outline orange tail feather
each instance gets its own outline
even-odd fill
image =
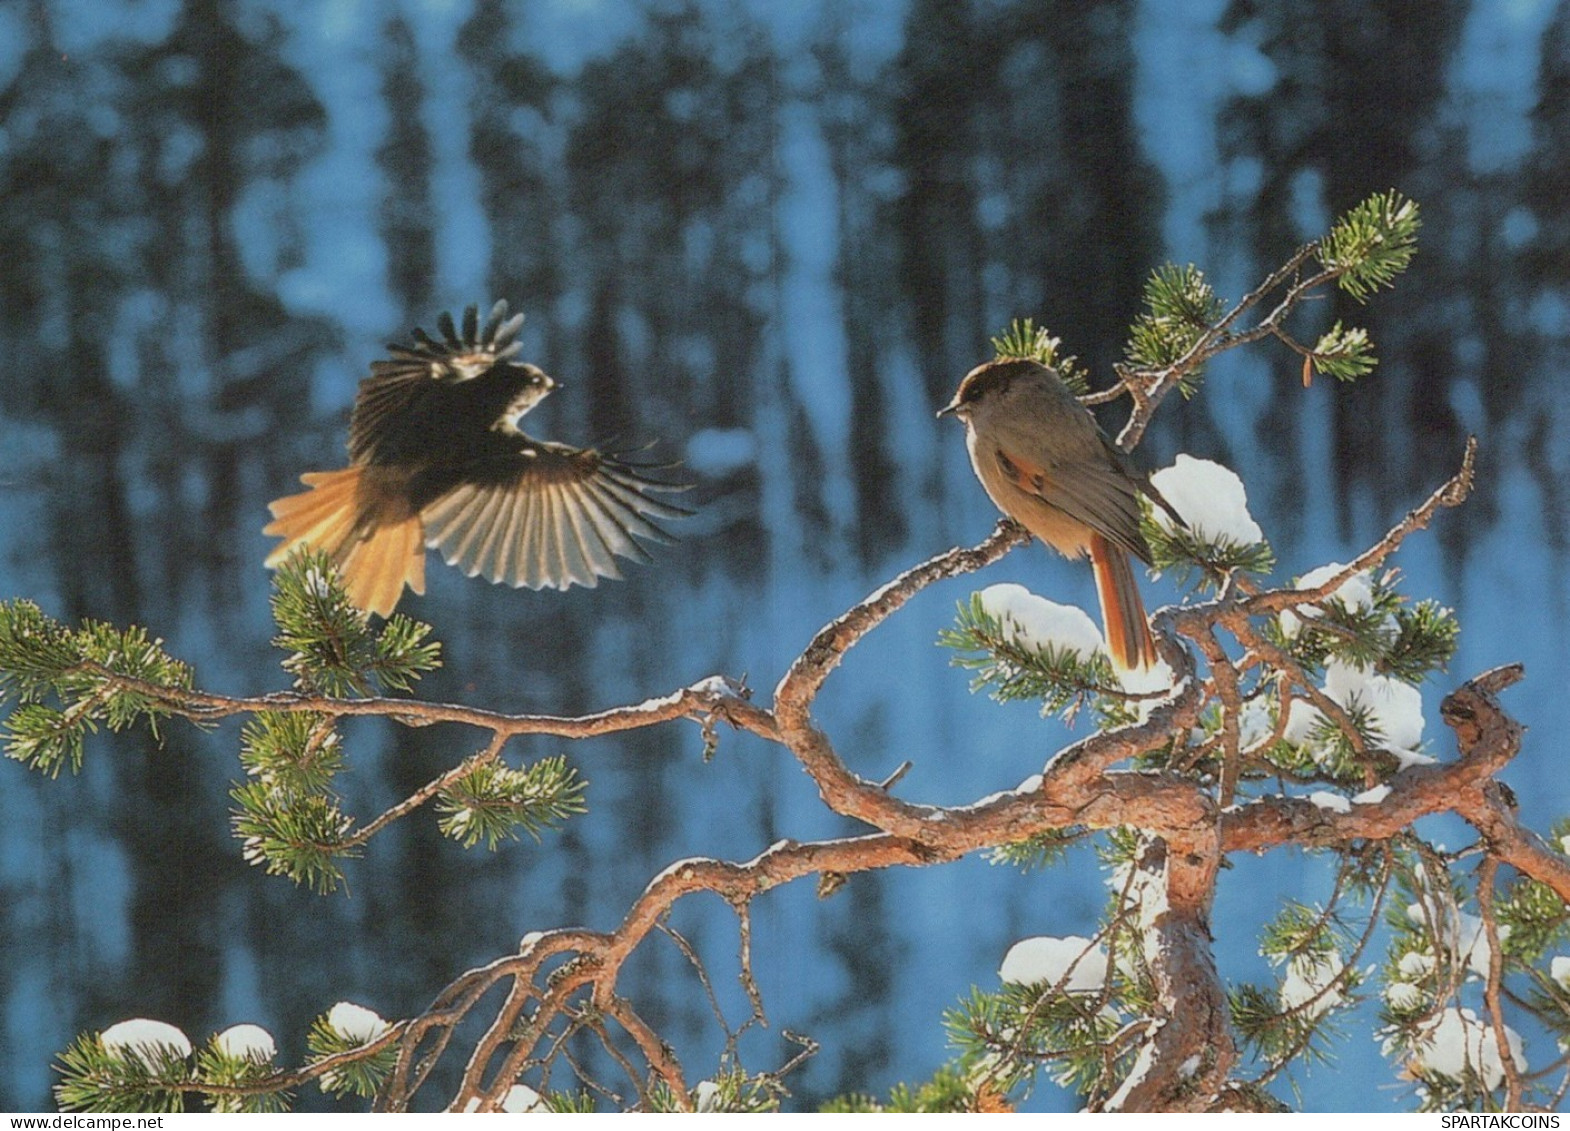
[[[1107,645],[1115,666],[1122,670],[1141,670],[1151,667],[1157,660],[1154,642],[1150,634],[1146,615],[1127,553],[1109,543],[1101,535],[1094,535],[1091,545],[1091,559],[1105,627]]]
[[[268,554],[264,564],[274,569],[302,546],[311,546],[329,555],[339,567],[348,596],[356,606],[385,617],[391,614],[406,584],[417,593],[425,592],[425,553],[423,525],[417,513],[399,514],[400,507],[366,508],[361,467],[351,467],[336,471],[305,474],[301,479],[311,490],[277,499],[268,506],[275,519],[264,528],[264,533],[284,540]]]

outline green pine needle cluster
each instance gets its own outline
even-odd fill
[[[1446,667],[1458,646],[1459,624],[1451,610],[1429,599],[1412,603],[1397,589],[1395,574],[1388,573],[1373,580],[1371,601],[1365,606],[1353,606],[1334,595],[1297,614],[1299,626],[1295,636],[1288,638],[1276,623],[1268,626],[1274,641],[1286,648],[1295,659],[1310,671],[1322,671],[1327,662],[1336,658],[1413,684]]]
[[[1351,382],[1373,371],[1377,364],[1377,359],[1373,352],[1373,344],[1364,328],[1346,327],[1338,320],[1318,340],[1312,350],[1310,361],[1314,369],[1342,382]]]
[[[1285,768],[1296,768],[1301,777],[1321,780],[1349,789],[1361,787],[1364,771],[1363,761],[1350,736],[1330,718],[1320,717],[1310,729],[1306,742],[1277,764]],[[1383,746],[1384,736],[1369,707],[1355,700],[1343,710],[1368,749]]]
[[[892,1086],[887,1102],[879,1102],[873,1096],[857,1093],[841,1096],[824,1104],[819,1110],[825,1113],[963,1113],[977,1110],[975,1091],[964,1072],[956,1065],[945,1065],[937,1070],[930,1080],[916,1086],[900,1083]]]
[[[190,690],[193,675],[187,665],[168,656],[160,642],[138,627],[124,629],[92,620],[72,628],[46,615],[33,601],[0,601],[0,703],[16,703],[0,734],[7,756],[53,777],[67,765],[74,774],[81,769],[86,737],[103,726],[117,732],[144,721],[156,732],[158,720],[171,713],[168,695]]]
[[[1457,648],[1460,626],[1452,611],[1432,600],[1425,600],[1415,603],[1400,602],[1394,609],[1395,636],[1373,661],[1377,670],[1409,683],[1417,683],[1434,672],[1446,669]]]
[[[1301,1011],[1283,1011],[1278,986],[1243,982],[1228,988],[1227,994],[1230,1016],[1242,1050],[1268,1064],[1280,1064],[1300,1056],[1311,1061],[1323,1062],[1332,1059],[1329,1044],[1337,1035],[1327,1022]]]
[[[1165,368],[1184,358],[1224,314],[1225,306],[1199,269],[1192,264],[1179,266],[1170,263],[1157,268],[1147,280],[1144,293],[1144,308],[1131,327],[1126,352],[1127,359],[1137,367],[1153,369]],[[1201,370],[1196,366],[1183,377],[1178,389],[1184,397],[1191,397],[1197,390]]]
[[[61,1078],[54,1091],[61,1110],[76,1112],[165,1113],[185,1111],[185,1094],[196,1080],[190,1064],[177,1048],[161,1046],[121,1052],[107,1049],[97,1033],[80,1036],[61,1054],[55,1067]]]
[[[687,1103],[693,1111],[704,1113],[768,1113],[777,1112],[785,1092],[778,1079],[767,1073],[754,1075],[738,1068],[718,1072],[712,1079],[689,1092]],[[676,1103],[675,1094],[662,1081],[651,1090],[649,1111],[663,1113],[681,1112],[684,1108]]]
[[[273,1113],[288,1110],[292,1098],[286,1090],[268,1085],[278,1071],[270,1061],[251,1055],[233,1055],[215,1037],[189,1057],[178,1048],[162,1045],[110,1050],[96,1033],[81,1036],[61,1054],[56,1069],[61,1078],[54,1091],[61,1110],[72,1112],[167,1113],[187,1111],[188,1096],[203,1098],[209,1111],[224,1113]]]
[[[290,1110],[293,1096],[284,1090],[262,1088],[277,1070],[271,1062],[252,1055],[237,1056],[225,1051],[215,1040],[196,1052],[196,1077],[203,1083],[221,1088],[258,1089],[254,1091],[211,1093],[209,1100],[210,1110],[217,1113],[276,1113]]]
[[[1176,584],[1202,592],[1216,589],[1227,576],[1236,570],[1265,576],[1274,570],[1277,559],[1268,541],[1242,543],[1227,537],[1202,536],[1187,527],[1165,524],[1155,518],[1155,507],[1147,500],[1141,500],[1141,530],[1151,551],[1153,568],[1172,577]]]
[[[1048,829],[1021,840],[998,845],[987,853],[989,863],[1014,867],[1026,873],[1045,869],[1058,863],[1065,857],[1069,846],[1083,839],[1087,832],[1078,826],[1065,829]]]
[[[343,879],[340,861],[358,854],[350,839],[355,822],[342,812],[332,784],[345,765],[342,737],[332,716],[316,712],[258,711],[242,730],[241,762],[250,780],[230,790],[237,807],[231,818],[237,836],[243,840],[245,859],[264,868],[271,875],[283,875],[320,893],[334,892]]]
[[[984,606],[979,593],[958,605],[955,629],[941,631],[938,643],[955,651],[951,664],[975,672],[971,685],[972,692],[988,689],[996,701],[1039,700],[1043,716],[1072,712],[1097,695],[1119,687],[1108,656],[1101,651],[1087,659],[1079,653],[1021,641],[1013,626],[991,615]]]
[[[1408,268],[1416,249],[1416,237],[1421,224],[1420,208],[1416,203],[1391,190],[1370,197],[1344,214],[1316,247],[1317,258],[1326,271],[1340,271],[1337,281],[1341,289],[1359,301],[1365,301],[1376,288],[1392,286],[1394,279]]]
[[[272,789],[299,795],[326,792],[345,765],[342,739],[332,716],[314,712],[262,711],[251,718],[242,729],[241,763],[248,775]]]
[[[256,779],[231,789],[231,796],[238,806],[232,817],[233,828],[244,844],[243,855],[248,862],[263,866],[269,875],[282,875],[323,895],[335,891],[344,878],[339,861],[358,855],[358,848],[349,841],[355,822],[340,810],[336,799],[328,793],[299,794]]]
[[[1356,940],[1335,912],[1289,900],[1263,930],[1259,952],[1275,967],[1300,980],[1295,989],[1297,1000],[1286,1000],[1287,981],[1267,987],[1244,982],[1228,990],[1232,1017],[1243,1048],[1269,1066],[1280,1066],[1300,1057],[1311,1062],[1329,1060],[1338,1015],[1353,1004],[1363,976],[1353,963]]]
[[[393,1044],[376,1052],[334,1067],[318,1077],[318,1084],[323,1092],[339,1097],[353,1095],[365,1098],[373,1098],[396,1065],[398,1053],[397,1045]],[[338,1031],[329,1022],[328,1015],[320,1015],[313,1021],[307,1040],[311,1063],[317,1063],[329,1057],[353,1052],[367,1043]]]
[[[1060,353],[1061,339],[1051,334],[1046,327],[1037,327],[1031,318],[1013,320],[1006,331],[990,340],[997,360],[1023,359],[1035,361],[1054,370],[1067,388],[1077,396],[1089,393],[1088,375],[1074,356]]]
[[[1523,962],[1536,962],[1547,956],[1550,950],[1561,948],[1570,940],[1570,910],[1549,885],[1525,876],[1517,876],[1495,900],[1495,912],[1502,935],[1501,949],[1506,958]]]
[[[1318,959],[1331,954],[1338,954],[1341,932],[1338,919],[1324,910],[1289,899],[1265,928],[1260,943],[1260,954],[1277,966],[1297,958],[1308,956]]]
[[[488,849],[494,850],[502,839],[516,839],[525,832],[538,841],[542,832],[559,827],[568,817],[584,811],[583,797],[587,784],[562,756],[542,759],[522,769],[514,769],[495,761],[480,762],[440,792],[437,801],[441,831],[467,848],[484,840]]]
[[[1031,1088],[1038,1073],[1045,1072],[1054,1083],[1082,1095],[1110,1089],[1128,1066],[1132,1049],[1119,1056],[1109,1051],[1110,1038],[1128,1021],[1116,1003],[1116,994],[1069,994],[1048,985],[1025,986],[1008,983],[993,991],[974,990],[958,1007],[945,1013],[945,1026],[965,1068],[986,1074],[1004,1094]]]
[[[301,550],[284,562],[275,575],[272,612],[279,631],[273,643],[289,654],[282,664],[303,691],[330,696],[369,695],[380,689],[407,691],[422,674],[440,666],[440,644],[428,639],[431,627],[397,613],[385,621],[379,632],[372,632],[369,615],[351,602],[331,558],[314,550]]]

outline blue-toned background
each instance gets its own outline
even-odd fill
[[[1451,751],[1434,711],[1448,683],[1509,659],[1529,668],[1508,702],[1532,729],[1510,779],[1538,828],[1565,809],[1567,493],[1570,489],[1565,364],[1570,337],[1570,5],[1542,0],[730,0],[323,0],[11,0],[0,17],[0,596],[29,595],[54,614],[148,624],[209,688],[237,693],[285,685],[268,642],[265,505],[309,469],[338,466],[355,383],[384,344],[443,309],[504,296],[526,313],[525,352],[568,386],[529,420],[550,438],[661,440],[698,484],[683,541],[622,583],[560,595],[498,589],[434,566],[430,595],[404,605],[446,640],[447,664],[422,693],[505,709],[581,712],[656,695],[715,672],[748,676],[763,698],[816,627],[906,565],[990,530],[995,517],[938,407],[1011,317],[1035,315],[1105,382],[1151,266],[1195,260],[1233,297],[1350,203],[1392,186],[1421,201],[1427,219],[1420,256],[1398,291],[1362,308],[1336,298],[1304,316],[1305,335],[1340,317],[1369,326],[1383,361],[1371,380],[1301,389],[1294,356],[1266,347],[1215,366],[1199,399],[1167,405],[1143,456],[1151,464],[1186,449],[1237,469],[1289,576],[1357,551],[1455,468],[1465,434],[1481,438],[1478,494],[1399,555],[1407,590],[1456,605],[1464,636],[1449,682],[1426,689],[1434,751]],[[82,776],[53,783],[0,763],[0,1110],[50,1107],[51,1059],[76,1033],[140,1015],[181,1024],[196,1040],[239,1020],[267,1025],[297,1062],[309,1019],[341,998],[408,1016],[461,970],[511,950],[525,931],[575,923],[608,929],[653,873],[684,854],[748,857],[775,840],[845,833],[782,751],[726,734],[711,765],[691,725],[579,744],[518,742],[525,758],[565,750],[591,782],[591,813],[544,842],[466,853],[438,837],[428,812],[402,822],[350,868],[349,894],[319,899],[245,865],[227,827],[237,725],[206,735],[176,724],[165,742],[96,740]],[[1023,935],[1089,933],[1104,897],[1090,856],[1027,878],[983,863],[856,877],[830,901],[797,884],[756,903],[756,967],[773,1025],[746,1045],[754,1069],[785,1060],[780,1027],[811,1034],[825,1049],[791,1079],[798,1104],[927,1075],[947,1054],[940,1016]],[[1094,604],[1088,572],[1031,547],[985,574],[930,589],[852,655],[825,692],[818,712],[850,765],[875,778],[912,759],[903,796],[956,803],[1020,782],[1065,740],[1061,728],[974,697],[933,640],[977,583],[1015,579],[1062,600]],[[364,819],[475,749],[472,733],[354,728],[345,804]],[[1252,930],[1280,893],[1323,897],[1326,877],[1285,852],[1225,872],[1215,931],[1229,977],[1265,977]],[[693,1080],[714,1071],[716,1028],[678,950],[655,939],[629,968],[626,989],[684,1052]],[[1371,1042],[1368,1010],[1341,1044],[1339,1065],[1299,1079],[1311,1108],[1388,1108],[1410,1098]],[[712,899],[677,911],[739,1023],[733,917]],[[1526,1048],[1535,1068],[1557,1055],[1542,1037]],[[1033,1106],[1072,1105],[1047,1087]]]

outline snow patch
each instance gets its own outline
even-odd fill
[[[182,1030],[165,1022],[143,1018],[136,1018],[117,1023],[102,1033],[100,1040],[106,1052],[123,1059],[132,1055],[150,1068],[156,1069],[160,1061],[170,1057],[183,1059],[192,1053],[192,1044]]]
[[[388,1027],[387,1022],[378,1014],[371,1010],[351,1002],[341,1001],[333,1006],[327,1017],[327,1025],[342,1037],[365,1044],[382,1035]]]
[[[1050,649],[1059,655],[1072,654],[1087,660],[1105,649],[1103,639],[1093,620],[1081,608],[1058,604],[1031,592],[1021,585],[1007,583],[989,586],[977,595],[983,610],[988,616],[1000,622],[1019,646],[1039,650]]]
[[[695,1087],[693,1091],[694,1108],[698,1112],[713,1112],[718,1110],[720,1091],[719,1085],[711,1080],[702,1080]]]
[[[1399,961],[1397,967],[1400,973],[1409,977],[1420,977],[1431,973],[1437,966],[1435,957],[1431,954],[1424,952],[1414,951],[1406,953]]]
[[[1369,713],[1371,723],[1377,729],[1392,752],[1411,751],[1420,742],[1424,726],[1422,696],[1418,689],[1392,677],[1377,675],[1364,668],[1333,659],[1326,667],[1325,691],[1330,698],[1344,707],[1361,706]]]
[[[1057,937],[1043,936],[1024,939],[1014,944],[1006,954],[999,971],[1000,981],[1013,984],[1057,986],[1061,981],[1063,990],[1070,993],[1098,992],[1105,986],[1109,958],[1104,949],[1088,939],[1077,936]]]
[[[1332,986],[1344,971],[1343,959],[1333,951],[1318,955],[1297,955],[1289,962],[1287,972],[1279,993],[1280,1006],[1285,1011],[1301,1009],[1304,1016],[1316,1018],[1345,1000],[1339,988]]]
[[[1360,708],[1365,712],[1370,725],[1382,738],[1381,746],[1395,756],[1403,769],[1411,765],[1431,763],[1433,759],[1414,748],[1420,743],[1424,726],[1422,694],[1418,689],[1391,677],[1374,674],[1371,670],[1333,659],[1327,666],[1323,691],[1330,700],[1349,711]],[[1300,700],[1291,700],[1283,733],[1284,740],[1300,746],[1310,746],[1312,733],[1324,716],[1313,704]]]
[[[1477,975],[1484,978],[1488,976],[1491,958],[1491,948],[1484,921],[1480,917],[1456,910],[1454,924],[1442,921],[1437,928],[1442,942],[1447,947],[1456,962],[1464,963]],[[1433,911],[1420,902],[1407,906],[1407,918],[1415,924],[1424,925],[1429,923]],[[1498,935],[1501,942],[1507,940],[1512,930],[1507,923],[1498,926]]]
[[[1366,805],[1379,804],[1389,797],[1392,791],[1388,785],[1381,784],[1356,795],[1352,799],[1352,803],[1356,805]]]
[[[1313,791],[1307,798],[1310,803],[1321,809],[1338,813],[1349,813],[1351,809],[1351,803],[1345,796],[1329,791]]]
[[[1264,541],[1263,532],[1248,510],[1246,492],[1243,482],[1233,471],[1218,463],[1179,454],[1172,467],[1159,470],[1151,476],[1152,485],[1182,517],[1195,537],[1202,542],[1213,544],[1249,545]],[[1153,512],[1156,523],[1169,533],[1174,531],[1173,519],[1158,506]]]
[[[509,1088],[500,1105],[502,1111],[509,1113],[535,1113],[549,1111],[549,1107],[537,1091],[527,1085],[515,1084]]]
[[[1271,736],[1274,731],[1274,719],[1270,704],[1263,696],[1245,701],[1239,714],[1239,744],[1245,749],[1251,748]]]
[[[1423,993],[1417,985],[1403,980],[1387,983],[1383,996],[1390,1007],[1399,1012],[1407,1012],[1416,1008],[1423,1002]]]
[[[1474,1071],[1488,1089],[1498,1088],[1506,1076],[1498,1044],[1497,1034],[1470,1009],[1452,1007],[1441,1012],[1435,1022],[1411,1051],[1409,1065],[1415,1073],[1434,1073],[1460,1079],[1468,1068]],[[1519,1072],[1527,1069],[1522,1039],[1516,1031],[1505,1026],[1505,1043],[1512,1061]]]
[[[1550,963],[1550,977],[1563,988],[1570,990],[1570,957],[1562,956],[1555,956]]]
[[[276,1044],[271,1034],[261,1027],[253,1024],[238,1024],[223,1031],[214,1038],[214,1044],[223,1055],[238,1059],[247,1059],[262,1062],[270,1062],[276,1054]]]
[[[1337,599],[1350,613],[1370,608],[1373,603],[1373,584],[1367,571],[1361,571],[1350,576],[1324,600]],[[1294,587],[1301,591],[1311,591],[1327,583],[1347,568],[1343,563],[1330,562],[1301,576]],[[1283,635],[1290,639],[1295,638],[1300,632],[1303,619],[1313,619],[1321,615],[1321,610],[1313,607],[1303,607],[1296,611],[1284,610],[1277,617]]]

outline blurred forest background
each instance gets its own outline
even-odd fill
[[[0,8],[0,595],[34,597],[52,614],[146,624],[213,689],[239,693],[286,686],[270,643],[264,506],[308,470],[339,466],[354,387],[383,346],[443,310],[502,297],[527,314],[524,353],[566,384],[528,423],[552,439],[648,441],[683,462],[702,512],[627,582],[561,594],[498,589],[441,567],[405,610],[436,625],[448,663],[420,692],[502,709],[578,713],[662,693],[715,672],[748,676],[764,697],[814,629],[903,567],[991,530],[996,515],[969,470],[959,428],[932,415],[1011,317],[1036,316],[1105,383],[1150,268],[1196,261],[1234,298],[1341,209],[1388,187],[1420,200],[1426,220],[1419,257],[1395,294],[1318,304],[1307,321],[1366,324],[1383,361],[1360,385],[1300,387],[1296,358],[1267,346],[1215,366],[1195,401],[1169,404],[1141,456],[1148,467],[1186,450],[1239,471],[1288,577],[1360,549],[1456,467],[1467,432],[1482,441],[1478,495],[1399,555],[1407,591],[1457,605],[1464,633],[1452,680],[1519,658],[1529,679],[1507,702],[1533,730],[1510,778],[1538,829],[1568,808],[1566,786],[1570,288],[1570,4],[1539,0],[429,0],[14,0]],[[244,865],[227,825],[238,726],[206,734],[175,724],[162,745],[100,737],[80,778],[50,782],[0,764],[0,1110],[51,1108],[51,1058],[77,1033],[137,1015],[179,1023],[197,1040],[240,1020],[265,1024],[295,1062],[310,1018],[345,997],[395,1017],[417,1012],[450,977],[553,925],[612,926],[652,873],[685,854],[747,858],[776,839],[848,832],[779,750],[726,734],[711,765],[691,725],[578,744],[515,743],[526,758],[564,750],[589,778],[591,813],[536,844],[464,852],[438,836],[428,811],[400,823],[350,869],[350,892],[322,899]],[[748,1038],[753,1069],[785,1060],[782,1025],[823,1041],[823,1052],[790,1079],[799,1104],[926,1075],[947,1056],[941,1014],[1025,934],[1090,932],[1104,895],[1088,853],[1067,869],[1025,876],[977,860],[926,872],[858,876],[829,901],[799,884],[758,901],[754,953],[773,1028]],[[1017,784],[1066,739],[1062,728],[973,696],[934,638],[974,587],[1014,579],[1061,600],[1093,604],[1089,573],[1029,547],[986,573],[930,589],[852,656],[821,700],[822,720],[855,770],[879,778],[910,757],[903,796],[953,804]],[[370,815],[472,751],[474,735],[369,724],[351,732],[350,811]],[[1326,878],[1307,860],[1281,853],[1226,873],[1215,921],[1224,974],[1265,978],[1253,929],[1282,893],[1322,897]],[[692,1079],[712,1073],[720,1036],[677,948],[649,946],[626,989],[685,1051]],[[1341,1043],[1339,1066],[1300,1079],[1310,1108],[1402,1107],[1410,1097],[1370,1047],[1371,1005]],[[735,919],[713,900],[677,911],[734,1006]],[[1453,750],[1429,688],[1430,748]],[[1170,583],[1151,582],[1147,602],[1175,600]],[[1047,1086],[1031,1106],[1073,1106]]]

